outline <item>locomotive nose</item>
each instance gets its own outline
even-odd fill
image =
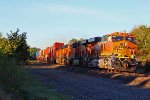
[[[128,45],[127,42],[124,42],[124,46],[126,47]]]
[[[120,47],[124,47],[124,43],[120,43]]]
[[[127,42],[121,42],[120,45],[121,48],[127,48],[128,44]]]

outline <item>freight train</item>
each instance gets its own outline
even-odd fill
[[[137,47],[135,36],[132,35],[132,34],[121,32],[116,32],[109,34],[102,37],[95,37],[88,39],[87,39],[80,41],[75,42],[71,44],[66,44],[57,42],[52,46],[40,51],[38,58],[39,60],[47,62],[60,64],[67,65],[72,65],[88,67],[97,67],[107,69],[113,69],[121,71],[134,71],[136,68],[137,64],[138,64],[136,59]]]

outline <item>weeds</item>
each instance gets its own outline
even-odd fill
[[[22,73],[22,69],[21,66],[17,65],[15,59],[2,56],[0,58],[0,81],[2,85],[3,83],[4,88],[6,91],[6,92],[10,93],[14,93],[20,95],[21,86],[23,78],[24,78]]]
[[[35,77],[31,74],[30,69],[26,69],[24,72],[26,77],[24,81],[22,86],[23,92],[23,96],[25,99],[26,100],[66,100],[66,97],[60,94],[57,94],[52,92],[39,81],[40,80],[35,79]]]
[[[65,97],[59,94],[56,94],[47,89],[42,83],[34,78],[29,69],[25,68],[24,68],[16,63],[15,59],[6,57],[5,56],[1,56],[0,59],[0,83],[2,84],[4,91],[6,91],[8,93],[13,95],[13,96],[19,100],[21,99],[22,100],[64,100]]]

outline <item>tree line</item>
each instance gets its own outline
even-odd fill
[[[35,52],[39,51],[41,49],[34,47],[30,47],[27,43],[26,38],[27,40],[27,35],[26,37],[27,33],[25,32],[24,32],[20,34],[19,33],[20,30],[18,28],[17,31],[13,32],[11,30],[11,32],[6,34],[7,36],[8,37],[3,37],[2,33],[0,33],[0,51],[1,55],[9,57],[13,58],[11,57],[15,58],[18,63],[24,63],[29,59],[33,59],[35,55]]]
[[[1,32],[0,35],[0,84],[6,92],[14,94],[18,96],[24,95],[23,85],[26,78],[26,76],[24,72],[24,64],[27,64],[27,60],[28,62],[29,58],[33,58],[32,57],[37,50],[39,50],[39,49],[34,47],[34,48],[29,47],[29,45],[27,43],[27,32],[19,33],[21,31],[18,29],[14,32],[10,31],[12,32],[5,34],[8,36],[4,37]]]

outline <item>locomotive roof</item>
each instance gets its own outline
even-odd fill
[[[128,36],[135,37],[135,36],[129,33],[123,32],[115,32],[107,35],[109,36],[116,35],[121,36],[119,35],[124,36]]]

